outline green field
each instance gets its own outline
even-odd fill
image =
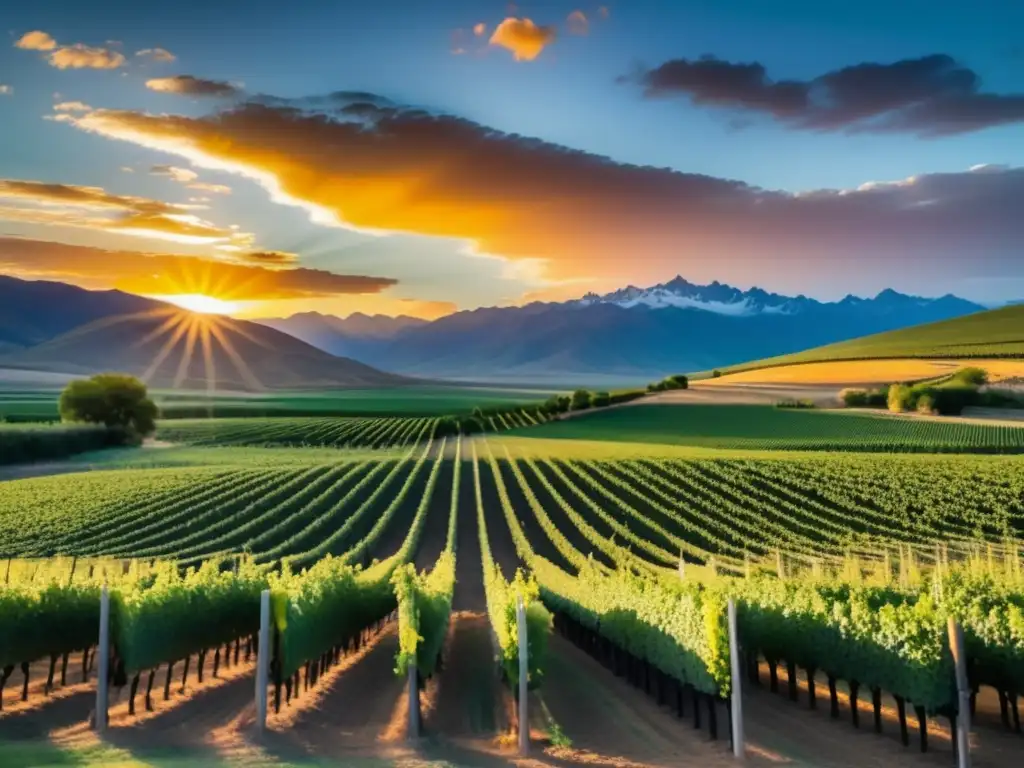
[[[209,396],[205,393],[164,390],[154,390],[151,394],[165,416],[170,418],[207,416],[246,417],[297,415],[310,416],[430,416],[467,414],[477,407],[510,406],[541,402],[552,394],[553,390],[508,387],[460,386],[444,385],[365,390],[354,389],[252,394],[222,392]],[[38,421],[58,418],[57,404],[60,389],[9,389],[0,389],[0,420]]]
[[[948,320],[848,340],[792,354],[755,361],[720,369],[723,374],[761,368],[825,361],[906,358],[1024,358],[1024,305],[1016,305]]]
[[[183,419],[162,421],[158,426],[157,440],[200,446],[299,446],[375,448],[404,446],[430,439],[437,419],[426,417],[384,417],[377,418],[367,417],[298,417]]]
[[[1024,427],[998,426],[837,412],[781,409],[769,406],[739,405],[632,405],[583,415],[526,429],[512,430],[511,435],[534,438],[685,445],[724,449],[833,451],[1024,453]]]

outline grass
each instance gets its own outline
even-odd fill
[[[513,406],[539,402],[549,397],[553,390],[539,389],[440,385],[396,388],[301,391],[285,391],[262,394],[219,392],[209,395],[200,391],[153,390],[152,395],[165,416],[248,416],[297,415],[320,416],[340,415],[363,416],[425,416],[469,414],[475,407]],[[7,389],[0,389],[0,421],[54,420],[58,417],[57,403],[60,389]]]
[[[722,369],[723,374],[753,369],[822,361],[909,358],[1024,358],[1024,305],[1016,305],[957,318],[863,337],[824,346],[798,353],[761,360]]]
[[[511,432],[511,435],[549,439],[665,444],[712,448],[766,450],[1024,453],[1024,429],[1014,426],[996,426],[859,414],[780,409],[770,406],[726,405],[679,405],[671,407],[639,405],[608,410]]]

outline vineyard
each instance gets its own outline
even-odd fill
[[[774,407],[739,405],[640,405],[610,410],[565,421],[544,424],[529,430],[529,437],[574,440],[596,440],[643,443],[675,444],[713,448],[760,450],[955,453],[1024,453],[1024,429],[1011,425],[1007,426],[895,418],[884,416],[779,409]]]
[[[126,691],[114,716],[120,730],[173,706],[196,707],[182,692],[254,668],[260,592],[270,590],[275,643],[269,648],[271,723],[307,706],[307,691],[343,686],[348,670],[384,668],[384,677],[363,683],[399,695],[402,676],[415,669],[427,728],[458,730],[458,719],[445,720],[452,678],[489,677],[471,665],[494,650],[503,674],[493,696],[512,689],[518,673],[516,602],[526,605],[530,689],[551,701],[550,723],[573,722],[573,707],[559,707],[567,664],[598,663],[656,703],[707,727],[716,739],[730,737],[725,707],[732,694],[725,603],[738,602],[747,681],[776,692],[784,676],[791,699],[803,690],[814,707],[816,677],[824,682],[834,715],[863,688],[880,719],[882,695],[897,703],[899,737],[908,744],[910,727],[938,738],[957,713],[945,621],[952,616],[965,628],[972,690],[997,694],[1006,728],[1018,726],[1018,696],[1024,689],[1024,608],[1019,541],[1024,535],[1024,465],[1015,457],[767,454],[740,458],[668,458],[649,452],[607,459],[521,450],[521,441],[451,439],[407,442],[401,450],[384,454],[319,451],[281,450],[287,461],[100,471],[8,482],[0,499],[0,554],[6,561],[0,640],[0,703],[45,708],[51,692],[94,676],[100,584],[111,589],[111,684]],[[998,715],[985,726],[985,745],[1005,738]],[[429,428],[429,421],[407,419],[407,431]],[[476,614],[456,612],[461,600]],[[463,694],[479,702],[478,688]]]

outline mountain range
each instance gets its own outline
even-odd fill
[[[604,295],[591,294],[561,303],[533,303],[519,307],[484,308],[459,312],[431,321],[357,314],[344,318],[312,313],[255,321],[295,336],[330,353],[354,358],[376,367],[409,375],[480,380],[560,381],[633,380],[676,372],[704,370],[792,352],[860,336],[957,317],[986,309],[981,305],[950,295],[934,298],[910,296],[888,289],[869,299],[849,295],[837,302],[822,302],[803,296],[789,297],[755,288],[745,291],[717,282],[701,286],[679,278],[644,289],[632,286]]]
[[[392,386],[413,383],[409,380],[327,352],[280,331],[248,321],[190,313],[171,305],[118,291],[90,291],[61,283],[21,280],[0,275],[0,368],[85,375],[105,371],[127,372],[142,377],[153,387],[255,391],[285,389]]]
[[[872,298],[847,297],[838,302],[822,302],[803,296],[789,297],[755,288],[745,291],[724,284],[694,285],[680,277],[646,289],[630,286],[605,295],[590,294],[571,301],[462,311],[431,321],[411,317],[356,314],[343,318],[309,312],[282,318],[251,321],[191,314],[168,304],[118,291],[91,291],[64,284],[0,276],[0,368],[81,374],[115,369],[143,376],[155,387],[262,389],[395,386],[415,378],[550,383],[632,383],[673,373],[705,370],[785,354],[861,336],[970,314],[986,308],[951,295],[930,299],[885,290]]]

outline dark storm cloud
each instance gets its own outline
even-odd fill
[[[1024,94],[984,93],[979,75],[945,54],[937,54],[885,64],[866,62],[827,72],[810,80],[773,80],[762,63],[732,63],[709,55],[695,60],[679,59],[668,61],[653,69],[646,69],[622,79],[642,85],[647,97],[687,97],[695,104],[764,113],[791,127],[807,130],[897,132],[931,136],[965,133],[1003,124],[1024,122]]]

